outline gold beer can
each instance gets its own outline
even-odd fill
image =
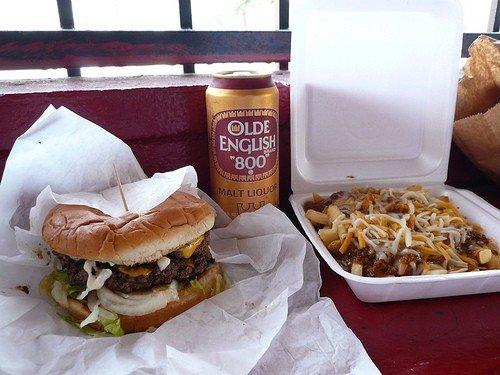
[[[278,91],[270,74],[260,74],[254,71],[225,71],[213,75],[212,82],[206,92],[207,116],[209,143],[211,186],[212,197],[232,219],[242,212],[252,212],[269,203],[278,206],[279,198],[279,104]]]

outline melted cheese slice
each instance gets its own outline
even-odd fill
[[[201,244],[203,241],[204,237],[203,235],[199,237],[196,240],[181,248],[179,250],[184,258],[190,258],[194,252]]]
[[[151,269],[148,268],[143,266],[137,266],[131,267],[123,266],[119,266],[118,269],[121,272],[130,276],[135,277],[143,276],[147,276],[151,273]]]
[[[151,269],[143,266],[136,266],[130,267],[121,265],[123,266],[118,266],[118,270],[123,273],[133,277],[148,276],[152,271]],[[192,242],[180,248],[178,251],[180,251],[183,258],[187,259],[191,257],[196,250],[203,242],[204,236],[202,235]],[[158,262],[160,270],[162,270],[166,268],[170,262],[170,259],[166,257],[162,257]]]

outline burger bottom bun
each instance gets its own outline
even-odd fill
[[[152,327],[158,327],[168,320],[184,312],[204,300],[213,296],[227,288],[226,279],[223,268],[219,263],[213,263],[197,280],[204,289],[188,284],[178,291],[179,300],[170,302],[163,308],[148,314],[140,316],[119,315],[120,319],[121,325],[125,333],[142,332]],[[79,322],[85,319],[91,312],[84,303],[68,296],[68,306],[65,308],[74,319]],[[95,329],[102,330],[100,323],[96,322],[89,325]]]

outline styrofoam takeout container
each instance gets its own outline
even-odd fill
[[[374,278],[357,276],[343,270],[323,244],[313,227],[305,217],[303,206],[313,191],[326,195],[357,186],[402,187],[417,183],[429,188],[434,194],[446,194],[471,221],[480,224],[488,236],[500,240],[500,211],[469,191],[455,189],[444,185],[447,173],[459,72],[459,65],[462,37],[462,12],[457,0],[389,0],[377,1],[349,0],[298,0],[292,3],[291,16],[292,34],[291,93],[292,126],[291,135],[292,163],[292,206],[310,240],[332,269],[345,278],[358,298],[367,302],[379,302],[492,292],[500,291],[500,270],[493,270],[443,275]]]

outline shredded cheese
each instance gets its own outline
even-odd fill
[[[498,254],[498,247],[491,239],[487,247],[482,242],[475,246],[485,251],[472,253],[470,242],[472,232],[482,234],[482,229],[474,224],[470,224],[448,197],[434,197],[425,189],[417,184],[404,189],[394,189],[356,188],[349,192],[339,192],[332,202],[326,203],[322,213],[330,219],[319,231],[328,231],[330,241],[324,242],[334,254],[342,255],[351,252],[364,256],[376,255],[376,259],[389,262],[399,270],[401,275],[426,273],[433,274],[452,272],[462,272],[466,266],[470,270],[482,269],[491,258],[490,254]],[[352,270],[352,257],[345,257],[345,269]],[[400,266],[399,259],[406,255],[404,263]],[[373,258],[367,258],[366,262],[373,262]]]

